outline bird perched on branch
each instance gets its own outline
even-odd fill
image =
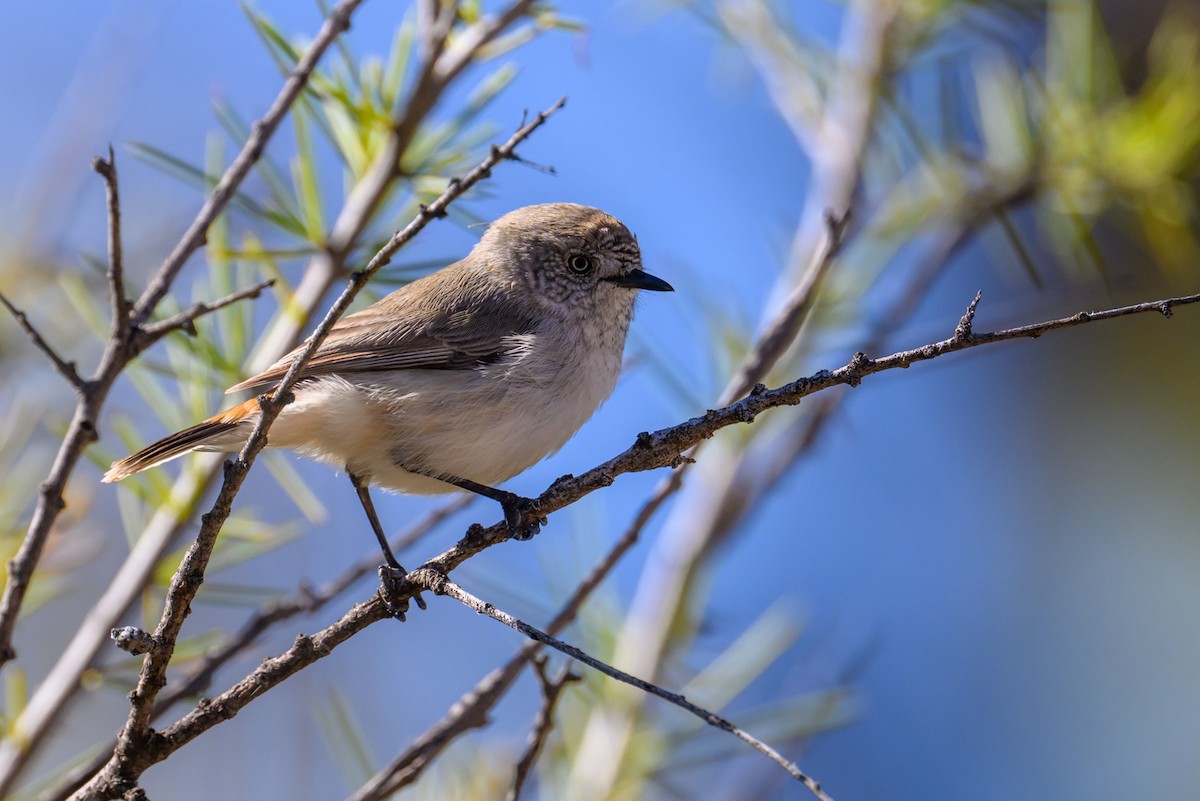
[[[538,520],[528,521],[528,500],[494,487],[561,448],[612,392],[620,372],[624,346],[638,290],[672,291],[670,284],[644,271],[636,237],[617,219],[599,209],[556,202],[517,209],[496,220],[466,258],[403,287],[336,324],[301,373],[292,404],[285,406],[269,431],[269,446],[291,450],[347,471],[391,568],[402,571],[387,543],[369,495],[369,486],[410,493],[440,493],[464,489],[499,501],[512,534],[525,539],[537,532]],[[102,480],[114,482],[192,451],[238,451],[245,444],[261,414],[257,400],[252,398],[112,464]],[[303,348],[228,390],[269,391],[279,383]]]

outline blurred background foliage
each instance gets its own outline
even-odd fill
[[[136,364],[107,409],[105,434],[69,487],[68,506],[41,564],[4,683],[3,720],[11,740],[29,700],[116,567],[164,508],[182,527],[123,622],[151,627],[215,473],[211,459],[143,473],[112,492],[95,483],[111,458],[219,409],[225,388],[304,331],[339,280],[520,120],[565,92],[572,102],[521,154],[559,175],[509,164],[373,284],[375,296],[462,255],[487,220],[524,203],[565,199],[605,206],[638,230],[651,268],[681,288],[672,305],[644,302],[619,395],[562,454],[511,485],[525,495],[618,453],[638,431],[678,422],[709,407],[804,275],[828,210],[850,200],[852,228],[797,342],[773,368],[768,383],[947,336],[976,289],[985,288],[980,330],[1196,289],[1200,18],[1194,4],[923,0],[796,4],[758,0],[544,5],[482,49],[425,115],[409,116],[420,79],[419,14],[371,4],[322,67],[229,212],[220,218],[162,314],[272,278],[270,297],[225,308],[161,343]],[[1128,321],[906,372],[766,416],[707,444],[684,489],[567,634],[584,649],[719,710],[794,758],[837,798],[1193,797],[1200,737],[1197,500],[1200,325],[1185,308],[1171,321]],[[102,207],[83,156],[117,145],[132,284],[144,279],[220,174],[316,26],[316,12],[263,2],[262,7],[158,11],[135,25],[118,2],[83,56],[66,56],[72,37],[89,36],[66,9],[5,10],[0,20],[32,43],[56,33],[52,62],[22,50],[7,57],[30,77],[0,90],[18,129],[3,149],[0,286],[70,358],[92,365],[106,336]],[[326,797],[351,794],[520,643],[441,601],[402,627],[379,626],[146,775],[151,797]],[[795,798],[801,791],[734,740],[580,668],[524,798]],[[176,680],[206,663],[252,610],[333,578],[371,546],[344,481],[288,455],[269,454],[226,528],[176,660]],[[463,586],[538,625],[547,619],[647,499],[659,476],[630,479],[558,515],[537,543],[497,548],[460,569]],[[0,396],[0,556],[15,553],[72,398],[6,317],[0,353],[9,376]],[[19,798],[45,797],[120,724],[138,662],[105,648],[17,784]],[[500,798],[538,704],[538,684],[527,676],[497,709],[491,727],[458,740],[408,793],[419,798]],[[280,624],[216,671],[216,692],[373,589],[369,574],[312,617]],[[401,558],[419,562],[489,511],[474,505]],[[380,507],[393,529],[428,508],[430,501],[390,497]],[[227,47],[228,65],[179,45],[190,32]],[[499,4],[460,3],[460,38]],[[394,167],[375,189],[373,168],[398,146]],[[195,94],[213,94],[207,123]]]

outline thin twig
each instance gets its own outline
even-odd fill
[[[81,394],[87,391],[88,384],[79,374],[74,362],[63,359],[37,330],[24,312],[15,307],[6,296],[0,293],[0,302],[6,307],[18,324],[26,333],[35,346],[51,363],[55,369],[72,387],[76,392]]]
[[[148,728],[156,699],[166,682],[166,672],[180,630],[200,586],[219,531],[232,510],[232,503],[256,457],[266,445],[266,433],[288,400],[301,370],[367,281],[404,245],[433,220],[445,215],[446,208],[477,182],[491,175],[491,169],[514,153],[516,148],[566,102],[564,97],[516,131],[502,146],[493,147],[487,158],[460,179],[452,180],[443,194],[427,206],[422,206],[417,217],[388,241],[362,271],[355,273],[272,395],[259,397],[261,412],[254,429],[235,461],[225,463],[224,480],[210,512],[204,515],[196,539],[186,553],[168,587],[163,612],[153,636],[154,645],[144,661],[137,685],[130,695],[131,711],[109,762],[75,797],[82,798],[113,798],[134,788],[142,771],[168,753],[158,746],[160,739]],[[374,622],[379,605],[363,604],[368,610],[356,619]],[[301,658],[308,650],[298,642]]]
[[[619,681],[665,700],[698,717],[713,726],[733,734],[778,764],[822,801],[832,801],[816,780],[802,772],[795,764],[787,760],[772,747],[754,737],[728,720],[687,700],[683,695],[671,692],[650,682],[624,672],[590,655],[578,648],[562,641],[472,595],[450,580],[446,575],[435,570],[419,569],[413,576],[414,583],[439,595],[449,595],[476,612],[492,618],[531,638],[543,643]]]
[[[542,692],[542,701],[527,742],[525,751],[515,767],[513,781],[506,796],[506,801],[517,801],[529,774],[553,726],[553,713],[563,689],[569,682],[578,681],[580,677],[571,672],[565,664],[553,680],[546,673],[546,658],[540,657],[533,661],[535,670]]]
[[[275,285],[275,279],[271,278],[260,282],[211,302],[199,302],[185,310],[162,320],[146,325],[139,329],[135,337],[135,347],[140,353],[152,344],[173,331],[182,330],[190,335],[196,335],[194,323],[200,317],[240,301],[259,297],[262,291]]]
[[[122,338],[126,336],[129,324],[129,301],[125,293],[124,268],[121,229],[120,203],[117,172],[114,151],[110,144],[107,161],[97,156],[92,160],[92,169],[104,178],[106,190],[106,204],[108,227],[108,263],[107,276],[109,287],[111,314],[111,338]]]

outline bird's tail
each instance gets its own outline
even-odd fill
[[[123,459],[113,463],[101,480],[106,483],[115,482],[193,451],[231,451],[239,449],[247,439],[259,410],[257,400],[252,398],[247,401],[212,417],[196,425],[170,435]]]

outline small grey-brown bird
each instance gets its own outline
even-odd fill
[[[289,449],[347,471],[391,568],[401,570],[389,548],[370,498],[369,485],[410,493],[440,493],[465,489],[499,501],[514,535],[525,539],[536,532],[537,523],[522,523],[528,500],[494,487],[560,449],[610,394],[616,384],[637,290],[672,291],[670,284],[643,271],[637,238],[617,219],[597,209],[566,202],[518,208],[495,221],[466,258],[405,286],[336,324],[301,374],[292,403],[285,407],[269,431],[269,446]],[[102,480],[111,483],[192,451],[237,451],[245,444],[259,416],[258,402],[252,398],[112,464]],[[302,349],[296,349],[268,369],[228,389],[267,392],[281,380]]]

